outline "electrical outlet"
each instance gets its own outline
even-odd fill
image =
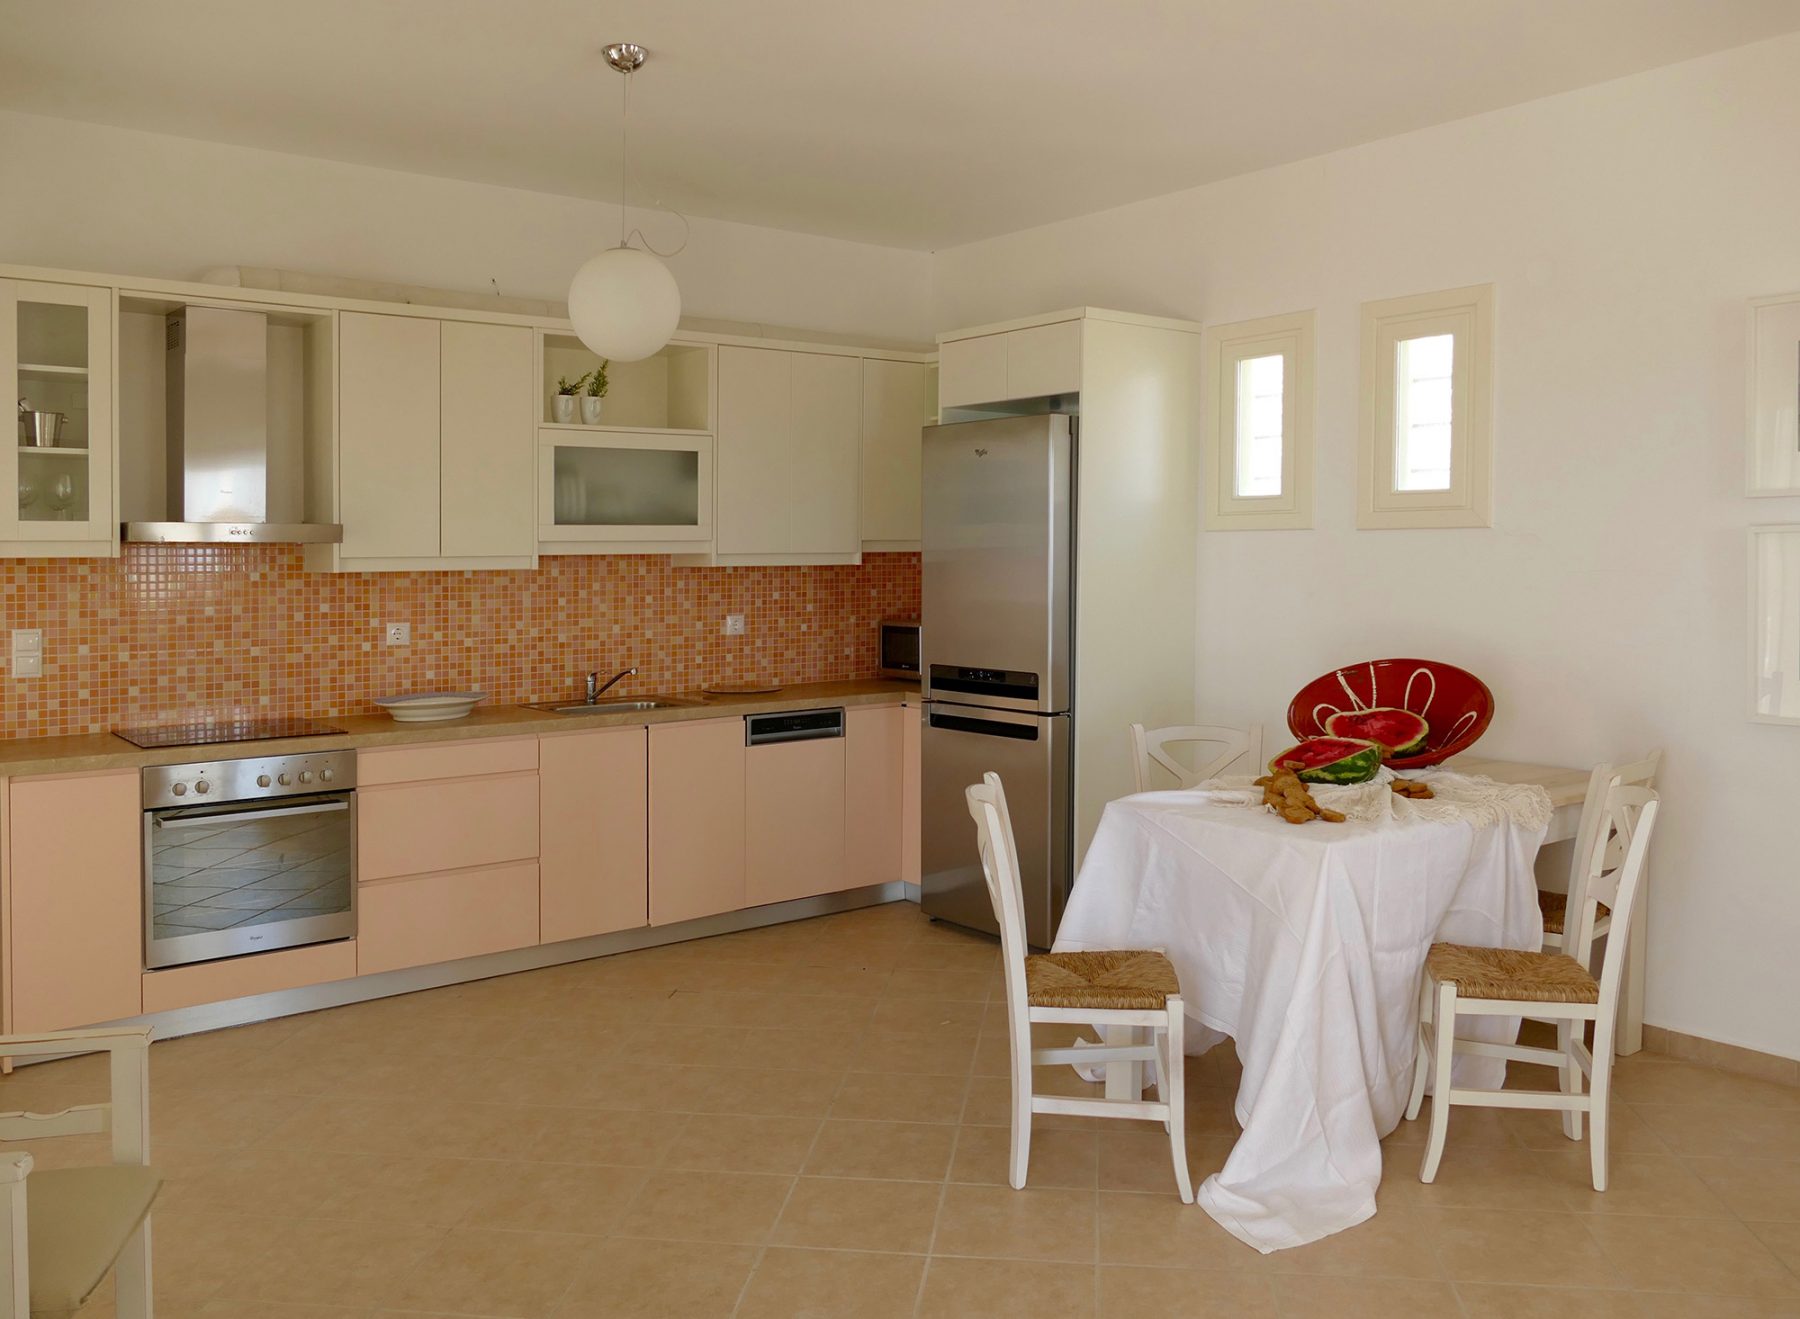
[[[746,623],[745,614],[735,613],[725,616],[723,634],[729,636],[741,636],[746,634]]]
[[[387,623],[384,629],[385,643],[390,646],[410,644],[411,636],[410,623]]]
[[[13,629],[11,636],[11,675],[16,678],[36,678],[42,676],[43,652],[43,634],[41,629]]]

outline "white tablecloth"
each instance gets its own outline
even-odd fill
[[[1229,789],[1230,779],[1195,790],[1139,794],[1106,806],[1056,936],[1056,951],[1156,947],[1168,953],[1180,977],[1189,1025],[1189,1052],[1202,1052],[1224,1036],[1233,1038],[1244,1069],[1235,1112],[1244,1130],[1223,1169],[1199,1188],[1199,1203],[1235,1236],[1265,1252],[1304,1244],[1370,1218],[1381,1175],[1380,1141],[1403,1117],[1416,1048],[1419,985],[1424,957],[1434,939],[1531,950],[1541,945],[1542,929],[1532,865],[1552,812],[1543,789],[1439,772],[1424,776],[1439,794],[1433,801],[1413,802],[1393,796],[1383,781],[1348,789],[1315,789],[1316,799],[1351,815],[1349,823],[1292,825],[1259,807],[1260,790]],[[1500,1060],[1464,1058],[1457,1061],[1458,1084],[1497,1086],[1504,1073]],[[1482,1022],[1499,1039],[1516,1034],[1516,1019],[1470,1019],[1463,1034]]]

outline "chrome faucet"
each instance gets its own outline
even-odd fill
[[[601,695],[623,679],[638,674],[638,669],[635,665],[615,674],[603,684],[600,684],[598,670],[587,673],[585,687],[585,699],[588,704],[595,704]]]

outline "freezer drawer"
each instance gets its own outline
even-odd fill
[[[1027,937],[1033,946],[1049,947],[1059,922],[1069,886],[1071,811],[1071,741],[1068,716],[1026,714],[1007,710],[934,702],[927,706],[922,746],[922,905],[927,914],[994,934],[998,932],[977,851],[975,826],[966,806],[965,789],[991,770],[1001,776],[1019,850]]]

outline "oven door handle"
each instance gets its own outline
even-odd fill
[[[347,811],[350,805],[347,801],[340,800],[290,807],[234,811],[228,808],[197,814],[168,815],[153,813],[154,826],[161,829],[175,829],[201,826],[224,820],[235,823],[319,813]]]

